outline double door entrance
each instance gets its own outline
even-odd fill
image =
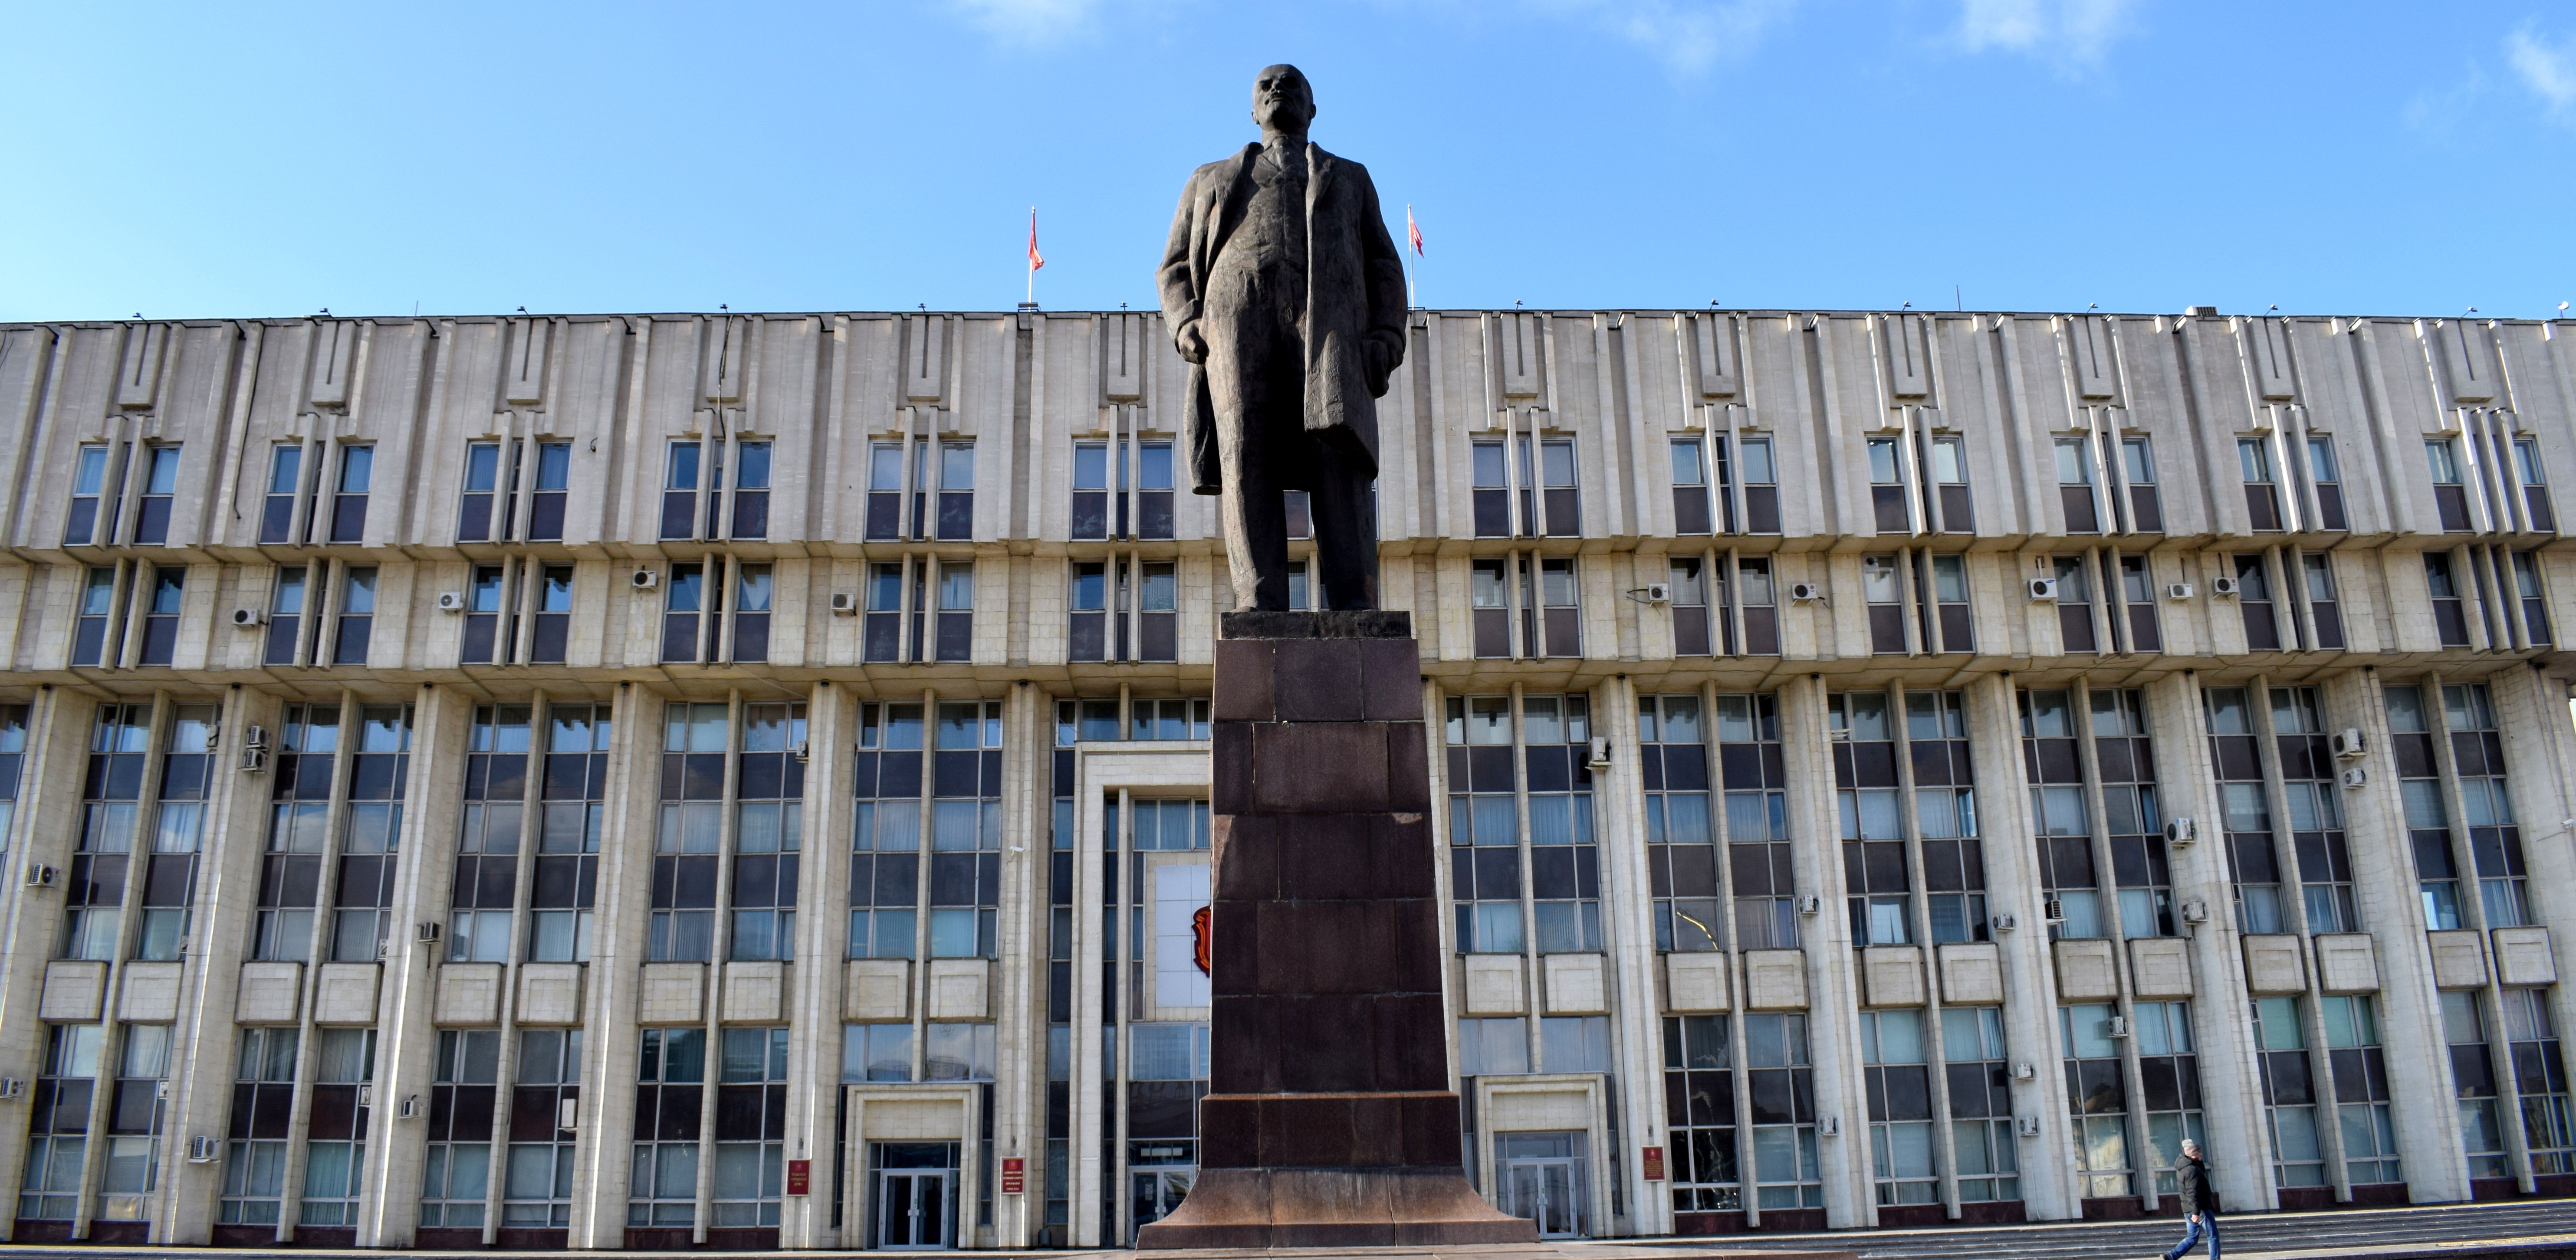
[[[1573,1238],[1589,1236],[1588,1185],[1583,1134],[1567,1133],[1504,1133],[1496,1136],[1502,1211],[1533,1221],[1541,1238]]]
[[[1131,1168],[1131,1217],[1133,1229],[1164,1219],[1178,1208],[1194,1182],[1196,1169],[1192,1167]],[[1129,1241],[1132,1245],[1135,1236],[1131,1233]]]
[[[956,1145],[941,1143],[883,1143],[876,1147],[870,1200],[869,1247],[886,1250],[928,1250],[954,1247],[956,1170]]]

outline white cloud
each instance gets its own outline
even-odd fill
[[[1047,44],[1087,27],[1100,7],[1098,0],[951,0],[953,7],[972,23],[1005,44]]]
[[[1997,49],[2020,53],[2050,63],[2063,73],[2097,66],[2109,44],[2125,33],[2133,0],[1963,0],[1958,39],[1970,51]]]
[[[1706,72],[1720,61],[1742,55],[1758,42],[1763,32],[1792,9],[1791,0],[1543,0],[1536,6],[1544,11],[1584,17],[1606,32],[1636,44],[1680,75],[1695,76]]]
[[[2558,121],[2576,126],[2576,35],[2554,42],[2536,33],[2527,25],[2509,35],[2504,42],[2508,61],[2525,86],[2546,103],[2548,114]]]

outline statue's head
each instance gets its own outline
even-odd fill
[[[1252,116],[1254,121],[1267,131],[1301,134],[1307,130],[1316,112],[1311,85],[1303,74],[1293,65],[1279,64],[1266,67],[1259,72],[1253,94]]]

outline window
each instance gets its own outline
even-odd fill
[[[1911,944],[1916,939],[1908,902],[1911,885],[1905,848],[1897,764],[1898,748],[1885,693],[1853,692],[1829,696],[1843,856],[1852,940],[1862,946]]]
[[[797,896],[801,869],[801,820],[807,727],[803,703],[744,704],[742,752],[738,755],[735,845],[732,867],[730,957],[737,960],[784,960],[794,957]]]
[[[459,542],[479,542],[493,538],[493,518],[500,482],[501,445],[496,442],[474,442],[467,445],[457,538]]]
[[[1744,1016],[1745,1046],[1752,1113],[1757,1205],[1766,1211],[1822,1208],[1822,1175],[1816,1142],[1813,1082],[1808,1051],[1807,1020],[1804,1014],[1748,1013]]]
[[[938,706],[932,774],[927,938],[931,957],[998,957],[998,918],[1001,846],[1001,723],[999,702],[943,702]]]
[[[1747,558],[1736,561],[1736,577],[1742,617],[1744,652],[1751,655],[1778,655],[1780,650],[1772,562],[1769,558]]]
[[[378,572],[375,566],[353,566],[344,568],[340,607],[334,639],[332,663],[336,665],[365,665],[368,660]]]
[[[373,1081],[375,1034],[374,1029],[330,1028],[317,1030],[313,1065],[315,1082],[309,1101],[305,1163],[299,1220],[302,1225],[341,1226],[356,1225],[366,1151],[368,1108],[362,1102]]]
[[[1866,442],[1871,481],[1871,495],[1876,533],[1884,534],[1902,534],[1911,532],[1911,496],[1903,478],[1904,462],[1899,442],[1893,438],[1872,438]]]
[[[912,537],[946,540],[969,540],[972,536],[974,473],[973,443],[969,441],[946,441],[938,443],[935,536],[925,518],[933,493],[931,486],[931,442],[916,443]]]
[[[731,528],[727,536],[734,539],[765,539],[768,533],[771,478],[772,442],[765,440],[742,440],[737,445]]]
[[[1703,535],[1712,533],[1712,500],[1702,441],[1693,439],[1675,439],[1670,443],[1675,531],[1677,535]]]
[[[252,1027],[241,1030],[227,1152],[218,1220],[226,1224],[272,1225],[279,1222],[284,1190],[299,1037],[295,1027]]]
[[[505,1226],[562,1228],[569,1226],[577,1131],[572,1122],[578,1110],[582,1030],[521,1029],[511,1109],[502,1221]]]
[[[304,449],[301,443],[274,443],[272,447],[262,504],[258,541],[264,545],[290,543],[294,538],[295,501],[301,486],[301,466]]]
[[[1640,696],[1639,711],[1641,769],[1645,782],[1647,854],[1658,950],[1700,952],[1726,949],[1726,932],[1720,913],[1722,892],[1718,867],[1718,839],[1711,814],[1709,754],[1697,695]]]
[[[292,665],[297,663],[302,645],[302,630],[308,595],[308,568],[300,566],[279,566],[271,593],[269,613],[262,660],[266,665]]]
[[[569,622],[574,600],[574,565],[546,565],[541,567],[537,607],[528,656],[532,663],[561,664],[567,660]]]
[[[2053,556],[2053,575],[2057,585],[2056,606],[2063,650],[2069,653],[2091,653],[2100,651],[2092,590],[2090,558],[2088,554]]]
[[[666,539],[687,539],[695,537],[697,491],[701,482],[700,465],[700,443],[693,441],[674,441],[668,447],[659,537]]]
[[[65,924],[60,957],[105,962],[117,957],[127,881],[144,816],[142,802],[146,761],[151,747],[150,704],[106,704],[97,708],[85,781],[82,822],[65,889]]]
[[[336,492],[333,497],[329,541],[333,543],[356,543],[363,540],[371,479],[373,446],[348,445],[340,447],[340,465]]]
[[[1531,1061],[1526,1019],[1514,1018],[1459,1019],[1460,1071],[1464,1077],[1529,1074]]]
[[[848,952],[850,957],[910,958],[915,956],[921,849],[924,721],[921,704],[862,704],[855,759]],[[908,1042],[904,1054],[905,1075],[897,1079],[910,1079]]]
[[[2307,441],[2309,468],[2318,510],[2318,529],[2339,532],[2349,529],[2333,439],[2327,436],[2310,436]]]
[[[528,537],[532,541],[560,541],[563,535],[568,495],[571,444],[567,442],[540,442],[538,448],[535,485],[532,493]]]
[[[1774,695],[1766,694],[1719,694],[1713,715],[1724,809],[1723,821],[1736,948],[1797,948],[1798,936],[1792,849],[1785,802],[1786,779]]]
[[[1173,537],[1173,471],[1172,444],[1167,441],[1138,443],[1138,536],[1145,539],[1169,539]],[[1301,531],[1292,529],[1292,536],[1305,536],[1311,533],[1311,528]]]
[[[2510,554],[2512,575],[2528,645],[2535,648],[2550,647],[2552,641],[2541,577],[2538,552],[2525,551]]]
[[[2061,507],[2067,533],[2100,533],[2101,529],[2094,491],[2087,443],[2081,438],[2057,439],[2054,446]]]
[[[2110,1024],[2117,1010],[2109,1004],[2080,1004],[2060,1007],[2060,1029],[2071,1122],[2075,1138],[2075,1172],[2080,1195],[2085,1198],[2115,1198],[2133,1195],[2127,1116],[2127,1094],[2119,1043],[2110,1036]]]
[[[0,853],[4,853],[11,833],[24,759],[30,706],[25,704],[0,704]]]
[[[1939,532],[1973,533],[1972,503],[1969,490],[1963,439],[1956,437],[1935,437],[1930,440],[1927,451],[1930,473],[1929,479],[1934,491],[1932,505],[1937,513]]]
[[[1603,948],[1598,867],[1589,750],[1588,698],[1580,695],[1523,697],[1521,718],[1531,847],[1529,861],[1536,947],[1540,953],[1597,952]]]
[[[1576,474],[1574,443],[1569,439],[1543,439],[1538,444],[1538,470],[1539,502],[1544,515],[1544,535],[1554,537],[1580,536],[1579,492]],[[1524,532],[1538,533],[1543,531],[1532,529]]]
[[[2327,1180],[2316,1122],[2316,1092],[2297,999],[2293,997],[2260,997],[2252,1000],[2253,1024],[2260,1053],[2258,1059],[2264,1093],[2266,1130],[2276,1184],[2285,1188],[2324,1186]]]
[[[2536,532],[2555,533],[2554,513],[2543,470],[2537,438],[2518,438],[2513,441],[2514,467],[2517,480],[2521,487],[2529,527]]]
[[[1513,655],[1506,580],[1510,561],[1503,558],[1470,560],[1470,589],[1475,655],[1480,658],[1506,658]]]
[[[1512,535],[1508,480],[1504,443],[1498,440],[1471,442],[1471,461],[1475,537],[1508,537]]]
[[[2181,1154],[2181,1142],[2189,1140],[2206,1145],[2196,1051],[2188,1003],[2132,1001],[2133,1043],[2138,1054],[2147,1123],[2147,1154],[2158,1195],[2174,1195],[2178,1189],[2174,1167]]]
[[[2465,532],[2473,529],[2456,445],[2450,439],[2431,439],[2426,441],[2425,447],[2440,528],[2446,532]]]
[[[219,708],[210,704],[176,704],[164,735],[162,769],[140,903],[141,922],[132,957],[148,961],[177,961],[184,955],[189,936],[197,858],[202,846],[206,807],[210,796]]]
[[[152,1191],[156,1189],[162,1154],[160,1139],[165,1119],[161,1095],[166,1079],[172,1028],[164,1024],[126,1024],[109,1107],[106,1146],[95,1213],[97,1220],[140,1221],[148,1219]]]
[[[880,440],[869,445],[868,488],[866,500],[865,538],[872,541],[895,540],[899,534],[903,465],[901,443]]]
[[[2245,688],[2210,688],[2203,693],[2212,759],[2218,775],[2226,853],[2241,933],[2279,933],[2287,930],[2281,900],[2281,879],[2275,851],[2271,807],[2265,787],[2259,741],[2253,725],[2252,699]]]
[[[499,1031],[440,1030],[437,1039],[430,1099],[420,1225],[432,1228],[481,1228],[485,1219],[498,1095]]]
[[[457,848],[447,940],[447,960],[453,962],[503,962],[509,960],[512,938],[512,912],[517,900],[517,874],[529,767],[531,708],[526,705],[478,706],[473,717],[465,778],[462,830]]]
[[[1727,1016],[1676,1015],[1663,1017],[1664,1075],[1669,1147],[1668,1178],[1675,1212],[1732,1212],[1742,1210],[1736,1134],[1735,1081]]]
[[[1112,536],[1110,526],[1110,444],[1106,442],[1078,442],[1074,444],[1069,537],[1074,540],[1103,540]]]
[[[1076,662],[1109,660],[1109,597],[1107,564],[1096,562],[1074,562],[1071,567],[1070,594],[1069,659]]]
[[[539,795],[538,851],[532,870],[531,921],[527,939],[527,960],[541,962],[586,962],[589,958],[612,721],[610,705],[547,705],[547,741]]]
[[[2499,990],[2523,1116],[2526,1141],[2535,1175],[2556,1175],[2576,1171],[2576,1124],[2572,1124],[2565,1070],[2545,988],[2508,988]]]
[[[1177,576],[1175,562],[1144,562],[1140,567],[1141,580],[1138,589],[1138,659],[1145,661],[1173,661],[1177,659]],[[956,659],[965,659],[962,651]]]
[[[182,446],[173,444],[146,447],[144,484],[139,498],[134,540],[135,545],[154,546],[166,544],[181,462]]]
[[[501,615],[505,606],[505,567],[500,565],[478,565],[473,568],[466,596],[467,602],[460,648],[460,662],[472,664],[493,663],[506,663],[510,645],[500,635]]]
[[[286,705],[279,728],[279,752],[273,780],[266,854],[263,859],[252,958],[264,961],[303,961],[310,958],[330,799],[337,768],[340,713],[338,705]]]
[[[2237,598],[2247,651],[2276,651],[2283,646],[2267,556],[2262,553],[2249,553],[2232,556],[2238,591]]]
[[[2020,1199],[2010,1083],[2011,1071],[1999,1007],[1949,1006],[1941,1009],[1942,1051],[1951,1119],[1951,1148],[1962,1202],[2008,1202]]]
[[[363,962],[381,959],[393,912],[402,804],[407,779],[411,713],[408,705],[370,705],[360,708],[359,746],[351,764],[347,809],[339,863],[332,955],[334,961]]]
[[[2395,1138],[2390,1084],[2376,1021],[2374,999],[2369,996],[2320,996],[2328,1057],[2337,1101],[2337,1115],[2348,1181],[2354,1185],[2397,1184],[2404,1182]]]
[[[727,705],[720,703],[670,703],[665,710],[665,738],[648,933],[648,958],[653,961],[710,961],[712,957],[725,771],[729,739]]]
[[[2155,654],[2161,651],[2161,635],[2156,602],[2157,592],[2149,557],[2145,555],[2124,555],[2119,558],[2120,597],[2125,608],[2127,640],[2126,650],[2133,653]]]
[[[2438,994],[2469,1176],[2473,1179],[2500,1179],[2513,1176],[2498,1102],[2497,1075],[2479,992],[2453,990]]]
[[[863,659],[872,662],[900,660],[903,601],[903,562],[880,562],[870,565],[866,591],[866,605],[862,624]]]
[[[1739,438],[1746,515],[1745,532],[1752,534],[1776,534],[1781,533],[1779,495],[1770,437],[1747,437]]]
[[[912,1080],[912,1025],[908,1023],[893,1024],[852,1024],[844,1026],[842,1080],[846,1083],[877,1082],[908,1082]]]
[[[1906,692],[1908,757],[1915,768],[1914,813],[1925,878],[1930,931],[1935,944],[1988,940],[1989,926],[1963,702],[1960,692]]]
[[[2160,494],[2157,484],[2155,464],[2149,438],[2129,437],[2121,439],[2122,470],[2129,490],[2130,530],[2142,533],[2163,533]]]
[[[1673,647],[1675,656],[1707,656],[1712,654],[1710,611],[1703,561],[1696,558],[1673,558],[1669,565],[1669,603],[1672,620]]]
[[[112,566],[97,566],[86,569],[77,617],[71,663],[76,666],[101,666],[110,658],[107,649],[117,598],[117,569]]]
[[[1940,1197],[1933,1152],[1935,1140],[1930,1083],[1930,1060],[1920,1009],[1894,1009],[1860,1012],[1861,1042],[1877,1203],[1883,1206],[1936,1203]]]
[[[2266,439],[2247,438],[2238,440],[2237,444],[2250,528],[2257,531],[2276,531],[2283,528],[2283,523],[2270,446]]]
[[[113,539],[115,528],[115,509],[107,487],[109,448],[106,443],[80,445],[76,454],[72,493],[63,538],[64,546],[103,544]]]
[[[180,616],[185,606],[185,568],[154,566],[150,576],[150,595],[143,620],[142,637],[137,660],[141,666],[168,666],[172,664],[177,643]]]
[[[1582,653],[1575,558],[1538,557],[1538,580],[1533,601],[1528,583],[1528,559],[1523,560],[1523,638],[1528,654],[1552,657],[1580,657]]]
[[[732,566],[736,586],[729,657],[734,663],[761,663],[768,661],[773,591],[773,567],[766,563],[745,563],[737,561]]]
[[[2438,640],[2443,647],[2469,647],[2470,641],[2463,597],[2454,575],[2453,556],[2448,552],[2428,551],[2423,554],[2428,593]]]
[[[1448,697],[1446,713],[1452,888],[1456,920],[1456,949],[1462,953],[1522,953],[1525,947],[1522,907],[1521,855],[1513,713],[1510,696]]]
[[[2327,553],[2309,552],[2300,557],[2310,622],[2316,649],[2342,650],[2346,645],[2339,609],[2339,600],[2331,555]]]
[[[1868,555],[1861,558],[1861,585],[1866,608],[1871,653],[1906,655],[1908,647],[1903,580],[1898,569],[1898,555]]]
[[[2445,685],[2442,689],[2445,724],[2459,787],[2459,808],[2466,822],[2473,860],[2479,877],[2485,928],[2528,926],[2533,923],[2522,843],[2506,778],[2504,743],[2485,684]]]
[[[695,663],[700,659],[700,644],[709,562],[675,563],[670,565],[663,623],[661,658],[664,662]]]
[[[706,1031],[699,1028],[644,1029],[640,1035],[636,1125],[630,1179],[628,1226],[694,1226],[697,1188]]]
[[[788,1028],[723,1028],[721,1071],[717,1097],[711,1225],[718,1228],[777,1227],[783,1183],[783,1156],[786,1125]]]
[[[2428,931],[2455,930],[2463,927],[2458,870],[2453,856],[2448,814],[2435,753],[2435,738],[2420,686],[2390,686],[2383,692],[2402,804]],[[2483,740],[2478,740],[2481,765],[2484,758]]]
[[[100,1025],[53,1025],[48,1031],[47,1050],[32,1105],[26,1169],[16,1216],[24,1219],[72,1220],[76,1216],[93,1092],[96,1088],[102,1029]]]

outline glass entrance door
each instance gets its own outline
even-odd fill
[[[1575,1133],[1500,1134],[1497,1136],[1503,1211],[1534,1221],[1541,1238],[1572,1238],[1588,1236],[1588,1184],[1582,1152],[1583,1136]]]
[[[892,1170],[881,1173],[876,1206],[876,1249],[939,1249],[949,1246],[948,1221],[948,1174],[944,1171]]]
[[[1131,1170],[1132,1221],[1135,1228],[1163,1219],[1178,1207],[1195,1181],[1195,1167],[1165,1167],[1161,1168]],[[1135,1240],[1131,1233],[1130,1244]]]

